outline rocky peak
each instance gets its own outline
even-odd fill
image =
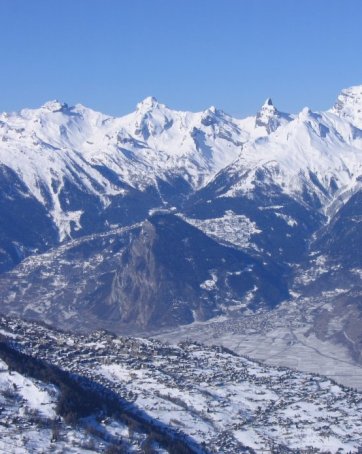
[[[265,102],[262,107],[263,108],[268,108],[266,107],[271,106],[275,108],[274,106],[271,98],[267,98]]]
[[[362,85],[359,86],[355,86],[342,90],[337,99],[332,109],[331,108],[332,112],[340,116],[345,118],[353,124],[362,130]]]
[[[223,111],[219,110],[214,106],[210,106],[209,108],[204,111],[201,119],[201,123],[205,126],[211,126],[217,123],[223,115]]]
[[[289,120],[289,115],[279,112],[274,105],[271,98],[267,98],[261,108],[258,112],[256,116],[255,123],[255,128],[265,128],[267,134],[270,134],[276,130],[285,120]]]
[[[136,105],[137,107],[135,114],[135,134],[142,137],[144,140],[148,140],[149,137],[161,134],[173,125],[172,112],[163,104],[159,103],[157,99],[153,97],[148,97]]]
[[[160,105],[158,101],[155,97],[151,96],[150,96],[148,97],[147,97],[137,104],[137,111],[146,111],[151,110],[159,106]]]
[[[64,102],[62,102],[58,100],[50,100],[41,106],[41,108],[52,112],[56,112],[66,110],[69,108],[68,104]]]

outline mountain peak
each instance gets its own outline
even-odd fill
[[[345,118],[353,124],[359,128],[362,128],[362,85],[357,86],[353,86],[349,88],[343,89],[337,98],[336,102],[331,110],[338,115]]]
[[[274,132],[279,126],[291,120],[291,116],[288,114],[280,112],[274,105],[271,98],[268,97],[258,112],[255,119],[255,128],[265,128],[267,134]]]
[[[271,98],[267,98],[261,108],[257,113],[255,121],[255,127],[259,127],[265,128],[268,134],[269,134],[277,129],[279,125],[279,113],[273,104]]]
[[[148,110],[156,107],[159,106],[159,102],[158,101],[155,97],[151,96],[149,96],[147,97],[137,104],[137,110]]]
[[[312,112],[310,108],[306,106],[306,107],[303,108],[299,114],[299,118],[303,118],[301,119],[308,118],[311,114]]]
[[[218,109],[213,105],[211,106],[207,109],[207,112],[214,114],[216,113]]]
[[[356,85],[342,90],[341,93],[342,94],[350,97],[357,98],[355,97],[360,98],[362,95],[362,85]]]
[[[41,108],[44,109],[54,112],[61,111],[69,108],[68,104],[64,102],[62,102],[58,100],[50,100],[42,105]]]
[[[269,98],[271,97],[267,98],[262,107],[262,108],[265,107],[270,106],[274,107],[273,103],[271,98]]]
[[[210,126],[217,123],[220,116],[223,112],[218,110],[215,106],[211,106],[205,110],[202,114],[201,123],[205,126]]]

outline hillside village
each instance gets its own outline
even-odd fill
[[[89,335],[78,335],[55,331],[35,323],[1,318],[1,332],[12,345],[25,354],[31,355],[98,384],[126,401],[138,411],[163,424],[182,436],[187,436],[196,442],[193,448],[217,453],[260,452],[317,452],[326,453],[359,452],[362,445],[362,395],[354,390],[337,384],[322,376],[302,373],[290,369],[270,367],[249,359],[220,346],[205,346],[189,340],[172,347],[159,341],[116,336],[100,330]]]

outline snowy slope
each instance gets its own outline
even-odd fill
[[[358,128],[362,130],[362,86],[356,86],[345,89],[343,89],[338,97],[336,102],[331,111],[331,112],[335,113],[344,119],[348,121]]]
[[[245,452],[260,453],[267,451],[296,453],[305,452],[344,453],[358,452],[361,445],[362,433],[360,417],[362,401],[362,394],[342,386],[322,376],[297,372],[291,369],[266,366],[220,347],[207,347],[189,340],[173,347],[154,340],[119,337],[100,331],[84,336],[58,332],[36,324],[2,319],[0,323],[3,330],[12,336],[16,335],[19,348],[77,374],[88,377],[122,398],[131,399],[135,408],[185,441],[194,440],[193,449],[186,451],[178,449],[163,452],[178,452],[202,453],[215,452],[229,454]],[[109,431],[112,426],[109,420],[104,428]]]
[[[20,336],[21,326],[15,322],[17,334],[2,330],[0,346],[0,451],[17,454],[53,452],[58,453],[140,453],[147,449],[153,453],[182,452],[189,454],[205,454],[190,437],[180,434],[173,428],[146,414],[143,409],[134,405],[131,392],[127,397],[131,400],[127,400],[102,384],[102,380],[94,381],[92,369],[84,376],[60,368],[55,365],[59,361],[45,362],[40,359],[42,355],[24,354],[19,344],[14,345],[14,340],[23,341]],[[47,341],[53,344],[58,333],[51,334]],[[46,348],[49,353],[52,347]]]
[[[69,210],[62,195],[63,187],[67,181],[84,193],[96,196],[104,207],[109,206],[111,196],[123,196],[127,194],[126,186],[143,190],[149,186],[157,186],[158,178],[167,181],[180,175],[190,187],[195,188],[203,184],[210,176],[235,159],[241,149],[241,141],[247,140],[248,134],[240,129],[238,122],[214,108],[198,113],[172,111],[151,97],[138,104],[136,112],[121,118],[113,118],[93,111],[81,105],[71,107],[56,101],[49,102],[38,109],[24,109],[17,113],[0,115],[0,163],[14,171],[27,188],[26,195],[31,195],[47,208],[60,233],[60,240],[70,236],[70,223],[74,222],[79,227],[82,210]]]
[[[217,190],[217,196],[232,197],[245,194],[252,198],[253,191],[259,186],[277,186],[284,193],[308,203],[305,193],[309,194],[311,199],[315,196],[324,211],[342,193],[355,190],[362,171],[362,132],[357,134],[354,127],[334,113],[315,113],[305,108],[296,118],[277,130],[269,136],[259,138],[244,145],[243,150],[239,158],[222,172],[222,178],[230,182]],[[217,175],[215,180],[221,177]]]
[[[236,182],[218,191],[218,195],[233,196],[240,192],[252,192],[259,169],[265,174],[266,181],[277,185],[290,194],[300,196],[306,186],[315,192],[323,205],[330,203],[336,194],[353,189],[361,172],[361,154],[362,132],[356,127],[361,126],[361,86],[342,91],[334,108],[326,113],[314,113],[306,109],[296,116],[278,112],[269,98],[255,117],[238,120],[213,107],[198,113],[174,111],[150,97],[139,103],[135,112],[120,118],[109,117],[78,104],[72,107],[57,101],[51,101],[36,109],[24,109],[19,112],[0,115],[0,164],[13,171],[26,187],[19,191],[18,196],[35,198],[46,209],[58,230],[60,241],[70,237],[81,228],[88,208],[76,202],[82,193],[91,198],[104,210],[110,205],[113,198],[126,198],[131,188],[143,191],[152,186],[159,195],[159,205],[168,200],[161,182],[175,187],[176,194],[199,189],[223,169],[231,177],[238,175]]]

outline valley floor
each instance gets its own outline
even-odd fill
[[[305,372],[322,374],[344,385],[362,390],[362,365],[352,360],[350,353],[345,346],[317,338],[314,333],[310,332],[311,325],[307,313],[297,316],[297,309],[288,303],[273,311],[244,314],[242,316],[229,318],[223,317],[206,322],[197,322],[161,334],[155,337],[167,342],[176,343],[186,339],[190,339],[210,345],[221,345],[230,349],[241,355],[246,355],[270,365],[277,366],[282,366]]]

